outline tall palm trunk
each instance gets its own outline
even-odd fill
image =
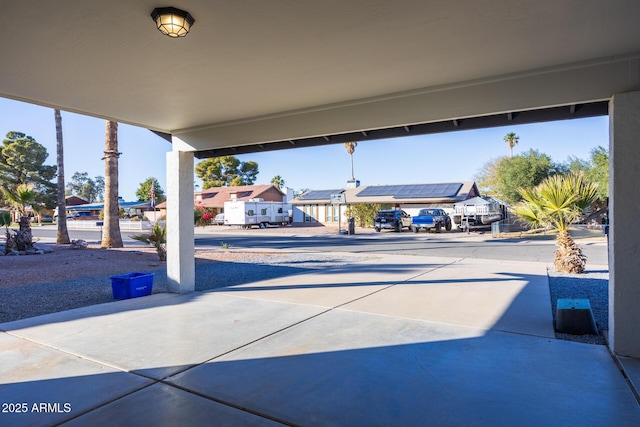
[[[353,157],[353,153],[350,154],[351,167],[352,177],[352,181],[355,181],[354,168]]]
[[[556,239],[556,243],[558,248],[555,252],[554,266],[558,272],[571,273],[584,273],[587,257],[583,253],[580,247],[575,242],[570,235],[568,231],[564,230],[559,232]]]
[[[57,151],[57,208],[58,212],[57,219],[57,235],[56,244],[69,244],[70,242],[67,226],[66,217],[65,181],[64,176],[63,136],[62,131],[62,122],[60,110],[56,109],[54,111],[56,129]]]
[[[351,167],[352,177],[352,181],[355,181],[354,170],[353,158],[353,154],[357,145],[357,142],[351,141],[352,142],[348,142],[344,143],[347,153],[350,155]]]
[[[104,248],[119,248],[123,246],[119,223],[118,184],[118,159],[120,154],[118,150],[117,130],[118,126],[117,122],[106,121],[106,134],[104,158],[105,162],[105,189],[104,212],[104,226],[101,246]]]

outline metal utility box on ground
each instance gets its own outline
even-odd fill
[[[598,332],[588,299],[558,299],[556,313],[556,331],[560,333],[566,333],[576,335],[585,335],[583,334],[597,335]]]

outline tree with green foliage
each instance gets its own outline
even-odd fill
[[[584,160],[574,157],[569,157],[567,164],[570,171],[576,173],[583,173],[587,180],[598,185],[597,196],[602,201],[606,200],[609,195],[609,155],[607,149],[601,146],[591,149],[589,160]]]
[[[583,273],[586,265],[586,257],[569,234],[569,226],[585,214],[587,210],[597,198],[597,184],[588,181],[582,173],[572,173],[565,175],[554,175],[548,177],[535,187],[520,189],[523,201],[513,208],[517,216],[534,226],[554,229],[558,232],[556,242],[558,248],[555,253],[554,266],[558,272],[569,273]]]
[[[561,165],[555,164],[549,156],[541,153],[536,150],[531,149],[526,153],[512,157],[505,157],[500,159],[497,164],[495,192],[497,197],[510,204],[514,204],[523,199],[518,189],[535,187],[546,178],[557,173],[565,172],[565,170]]]
[[[166,198],[164,191],[160,185],[157,179],[153,177],[149,177],[143,182],[139,186],[135,194],[138,201],[151,201],[152,193],[151,189],[153,188],[153,192],[155,199],[155,205],[164,202]]]
[[[257,163],[253,161],[242,162],[234,156],[221,156],[223,157],[210,158],[201,162],[196,165],[195,172],[198,177],[203,180],[203,189],[207,189],[213,187],[251,185],[255,182],[259,172]]]
[[[481,193],[485,195],[496,196],[497,198],[498,176],[498,166],[502,158],[493,158],[486,162],[480,170],[475,174],[474,179]]]
[[[91,203],[102,201],[104,196],[105,186],[105,181],[103,176],[96,176],[93,180],[89,177],[87,172],[74,172],[69,183],[66,186],[66,195],[79,197]]]
[[[17,187],[23,184],[28,184],[32,186],[36,196],[35,202],[41,203],[51,209],[55,206],[56,192],[56,186],[51,180],[56,176],[56,166],[44,165],[48,155],[46,148],[31,137],[19,132],[8,132],[0,148],[0,186],[12,193],[16,191]]]
[[[360,203],[358,204],[352,204],[347,206],[346,213],[348,217],[353,217],[358,225],[358,226],[363,227],[373,227],[373,219],[375,215],[379,210],[383,208],[383,204],[367,203]]]
[[[601,200],[605,200],[609,195],[609,152],[603,147],[599,146],[591,150],[590,167],[585,172],[586,179],[598,185],[597,195]]]
[[[255,183],[257,176],[259,172],[258,163],[253,161],[248,161],[246,162],[241,162],[239,169],[239,176],[243,182],[237,185],[251,185]]]

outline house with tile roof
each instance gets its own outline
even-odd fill
[[[338,222],[346,222],[346,205],[369,203],[381,204],[385,208],[403,209],[412,216],[417,214],[421,208],[441,208],[449,213],[453,213],[453,204],[481,195],[474,181],[464,181],[466,182],[425,184],[387,185],[378,185],[351,187],[345,189],[313,190],[306,192],[292,201],[294,223],[318,223],[338,226]],[[333,195],[342,195],[344,203],[340,205],[331,203]]]
[[[282,190],[271,184],[267,185],[231,186],[227,187],[214,187],[201,191],[194,192],[194,199],[195,205],[207,208],[216,213],[222,213],[224,208],[224,203],[231,200],[246,201],[253,199],[261,199],[265,201],[272,201],[281,202],[293,199],[293,193],[291,189]],[[166,212],[166,201],[157,205],[161,212]]]

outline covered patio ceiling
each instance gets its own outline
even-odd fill
[[[63,2],[41,1],[18,1],[2,3],[4,37],[0,45],[0,96],[144,127],[162,134],[170,134],[180,150],[193,151],[200,157],[404,135],[554,119],[606,114],[606,103],[612,94],[639,89],[640,49],[640,2],[633,0],[539,0],[531,3],[502,0],[477,0],[438,1],[410,0],[239,1],[177,0],[169,4],[146,0],[67,0]],[[170,5],[189,11],[196,21],[186,38],[172,39],[159,33],[150,16],[152,9]]]

